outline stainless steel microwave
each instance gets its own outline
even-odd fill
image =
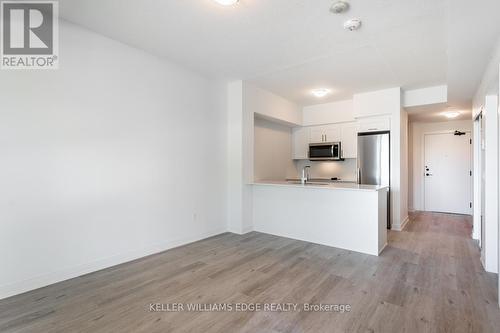
[[[314,143],[309,145],[309,160],[314,161],[337,161],[341,160],[341,142],[331,142],[329,143]]]

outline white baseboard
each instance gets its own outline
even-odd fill
[[[387,247],[388,243],[386,242],[383,247],[379,250],[379,255],[383,252],[386,247]]]
[[[204,233],[191,237],[173,240],[160,244],[155,244],[131,251],[106,258],[101,259],[84,264],[65,268],[11,284],[0,286],[0,300],[9,297],[13,296],[43,287],[80,276],[118,265],[177,247],[184,245],[227,232],[227,229],[217,229],[210,232]]]
[[[236,230],[237,229],[229,229],[228,232],[233,233],[239,235],[243,235],[245,234],[253,231],[253,227],[249,226],[251,227],[248,227]]]
[[[247,227],[242,230],[242,234],[245,234],[253,231],[253,227],[249,226],[251,227]]]
[[[400,226],[395,224],[391,226],[391,230],[398,231],[403,231],[409,221],[409,216],[407,216],[403,221]]]

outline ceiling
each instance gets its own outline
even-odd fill
[[[410,122],[441,122],[461,120],[472,120],[472,111],[470,108],[462,109],[454,107],[450,107],[445,103],[443,104],[427,105],[423,106],[411,107],[404,109],[407,111]],[[444,114],[448,112],[458,112],[460,115],[455,118],[447,118]]]
[[[63,18],[106,36],[166,58],[209,76],[227,79],[245,79],[301,105],[309,105],[351,98],[354,93],[399,86],[408,89],[447,84],[449,91],[448,105],[465,109],[470,108],[472,97],[479,84],[500,31],[500,20],[496,17],[500,11],[500,0],[467,1],[463,0],[349,0],[351,8],[347,13],[336,15],[328,12],[333,0],[241,0],[236,6],[223,7],[210,0],[60,0],[60,13]],[[343,30],[342,23],[350,17],[359,17],[364,21],[361,30],[354,32]],[[320,100],[310,94],[310,89],[328,87],[333,93]]]

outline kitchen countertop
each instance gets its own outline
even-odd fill
[[[257,181],[253,183],[253,185],[272,186],[284,187],[315,188],[323,189],[342,190],[374,191],[378,191],[383,190],[388,188],[388,186],[370,185],[361,185],[354,182],[340,182],[336,181],[332,182],[316,182],[301,184],[300,181],[288,181],[284,180],[280,181],[275,181],[267,180],[265,181]]]
[[[335,180],[331,179],[321,178],[310,178],[309,182],[318,183],[357,183],[357,181],[355,180],[335,179]],[[287,178],[286,181],[296,181],[300,182],[300,179],[298,178]]]

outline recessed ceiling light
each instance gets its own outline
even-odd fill
[[[311,91],[313,95],[319,98],[325,97],[327,95],[331,92],[329,89],[323,88],[318,88],[320,89],[315,89]]]
[[[446,112],[445,111],[444,116],[450,119],[456,118],[456,117],[460,116],[461,113],[459,112],[454,111],[452,112]]]
[[[213,0],[216,2],[220,4],[221,5],[226,6],[230,6],[235,4],[240,0]]]
[[[348,10],[349,9],[349,5],[347,2],[343,1],[338,1],[334,3],[333,4],[330,9],[331,12],[336,14],[340,14]]]
[[[362,23],[363,22],[359,19],[355,18],[348,20],[344,23],[344,27],[346,30],[353,31],[357,30],[361,27]]]

